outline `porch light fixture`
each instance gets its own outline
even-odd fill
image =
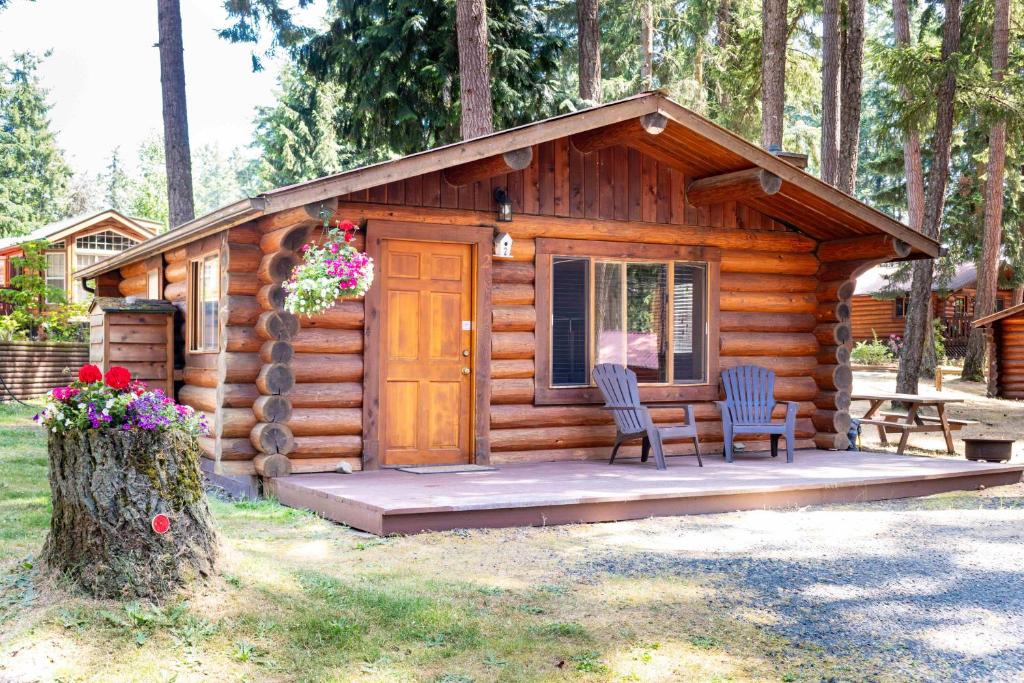
[[[493,195],[498,208],[497,217],[497,221],[502,222],[512,222],[512,204],[504,188],[495,188]]]

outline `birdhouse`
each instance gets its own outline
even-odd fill
[[[494,256],[506,258],[511,257],[512,251],[513,240],[507,232],[498,232],[494,239]]]

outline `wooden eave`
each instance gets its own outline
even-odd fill
[[[130,262],[170,249],[263,215],[334,200],[340,196],[416,176],[482,161],[555,139],[567,137],[608,127],[611,132],[617,124],[656,113],[668,118],[668,125],[657,135],[641,132],[622,142],[698,178],[758,168],[778,176],[783,181],[777,193],[761,197],[743,197],[742,202],[820,242],[863,235],[886,234],[911,246],[911,257],[935,258],[939,252],[938,242],[851,197],[802,170],[653,91],[604,105],[579,111],[311,181],[275,189],[254,198],[232,204],[139,245],[77,274],[77,278],[92,278]]]
[[[1010,307],[1003,310],[978,319],[972,322],[972,327],[983,327],[1024,312],[1024,302]]]

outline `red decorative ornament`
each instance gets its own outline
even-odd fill
[[[170,527],[170,522],[168,517],[163,514],[157,514],[152,518],[151,525],[154,532],[160,535],[166,534]]]

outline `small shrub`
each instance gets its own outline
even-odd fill
[[[0,341],[4,342],[19,341],[23,341],[28,339],[28,333],[23,327],[21,322],[16,316],[10,315],[4,315],[0,317]]]
[[[857,342],[852,350],[851,357],[854,362],[866,365],[883,365],[891,363],[895,361],[895,357],[888,344],[884,343],[878,339],[877,335],[870,341]]]

